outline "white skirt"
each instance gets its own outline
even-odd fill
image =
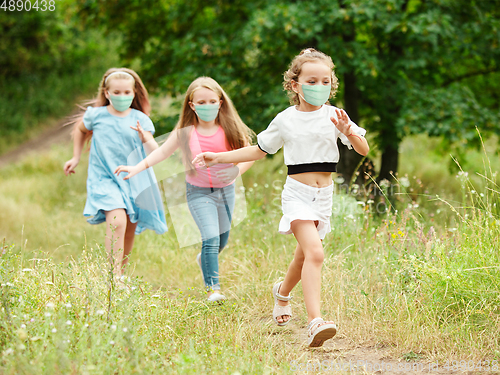
[[[332,209],[333,183],[326,187],[319,188],[310,186],[302,183],[288,176],[283,189],[282,196],[282,206],[283,216],[280,221],[279,226],[279,233],[286,234],[291,234],[291,223],[295,220],[307,220],[318,221],[317,227],[320,238],[324,239],[325,235],[331,231],[330,220]]]

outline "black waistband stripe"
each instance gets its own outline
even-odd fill
[[[288,165],[288,175],[311,172],[336,172],[337,163],[327,162],[323,163],[312,163],[292,165]]]

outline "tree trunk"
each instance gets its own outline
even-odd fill
[[[344,73],[344,95],[345,109],[351,120],[356,123],[359,123],[358,100],[359,93],[356,84],[356,78],[354,73]],[[340,154],[340,158],[337,169],[338,173],[340,173],[345,180],[346,184],[350,182],[362,157],[362,156],[352,149],[350,150],[338,140],[338,145]]]
[[[386,179],[391,182],[393,181],[394,177],[393,177],[396,173],[398,168],[399,158],[399,144],[392,144],[390,145],[386,145],[382,151],[381,164],[379,175],[377,179],[379,182],[384,179]]]
[[[359,91],[357,87],[356,77],[354,73],[354,67],[348,67],[348,71],[343,75],[344,81],[344,103],[346,111],[351,120],[357,124],[359,123],[359,113],[358,109],[359,101]],[[340,155],[340,159],[337,168],[337,172],[342,175],[346,184],[349,184],[362,158],[355,150],[350,150],[339,141],[337,141]],[[344,25],[342,38],[345,43],[349,43],[355,41],[356,32],[354,24],[351,22]],[[341,8],[345,5],[341,3]]]

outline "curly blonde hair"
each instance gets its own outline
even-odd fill
[[[292,88],[292,81],[298,82],[298,78],[301,73],[303,64],[307,62],[321,62],[328,66],[331,70],[331,87],[330,98],[334,97],[338,88],[338,80],[334,72],[335,66],[330,56],[323,53],[312,48],[308,48],[301,51],[292,61],[288,69],[284,74],[284,79],[283,86],[289,97],[290,104],[295,105],[300,104],[299,100],[299,96]]]

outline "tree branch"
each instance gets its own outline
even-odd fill
[[[442,85],[442,87],[446,87],[455,82],[461,81],[461,80],[475,76],[482,75],[490,74],[491,73],[500,71],[500,67],[497,67],[493,68],[481,70],[474,72],[469,72],[460,76],[455,77],[451,78]]]

